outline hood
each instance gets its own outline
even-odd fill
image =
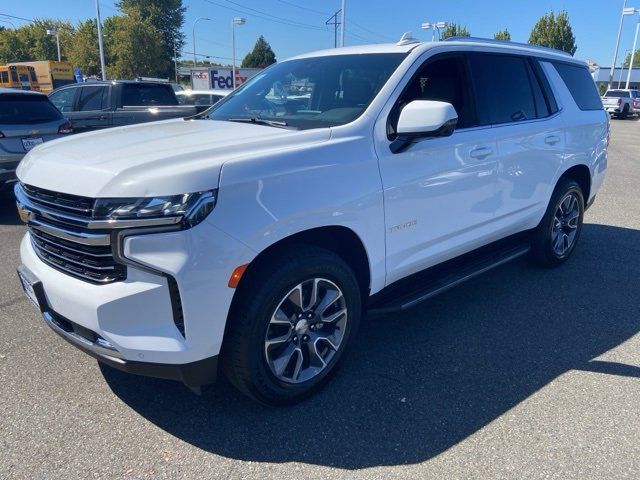
[[[207,120],[189,120],[177,119],[104,130],[73,136],[40,145],[28,153],[20,164],[16,174],[20,181],[33,186],[59,192],[89,197],[134,197],[181,194],[217,188],[221,167],[227,161],[248,158],[309,143],[317,143],[330,139],[330,128],[299,131],[252,124]]]

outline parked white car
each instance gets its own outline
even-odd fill
[[[638,90],[630,89],[612,89],[607,91],[602,98],[602,102],[605,109],[610,115],[625,118],[630,115],[636,115],[640,113],[640,93]]]
[[[185,90],[177,91],[176,94],[178,101],[181,105],[211,106],[230,94],[234,90],[214,89],[209,90]]]
[[[215,380],[219,366],[240,390],[263,403],[293,403],[315,391],[332,375],[353,339],[365,312],[382,314],[403,310],[506,261],[527,254],[539,265],[553,267],[567,260],[577,245],[585,212],[603,182],[607,165],[608,118],[586,64],[558,51],[471,38],[423,44],[405,36],[399,44],[350,47],[305,54],[269,67],[199,118],[172,120],[90,133],[37,148],[21,162],[15,191],[21,216],[30,226],[21,245],[19,274],[26,292],[41,311],[47,324],[71,343],[108,365],[130,372],[180,380],[195,390]],[[291,84],[309,86],[309,96],[287,95]],[[266,98],[278,91],[277,104]]]

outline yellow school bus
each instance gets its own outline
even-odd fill
[[[5,66],[0,66],[0,87],[40,91],[40,89],[35,70],[33,67],[25,65],[9,65]]]
[[[67,84],[75,83],[75,78],[73,66],[70,62],[62,61],[61,62],[44,60],[46,61],[39,61],[12,63],[13,66],[23,66],[32,67],[35,72],[36,78],[40,91],[47,94],[53,90]]]

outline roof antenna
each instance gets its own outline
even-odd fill
[[[396,45],[399,46],[407,45],[409,44],[420,43],[420,40],[417,39],[412,36],[412,32],[408,31],[403,34],[401,38],[397,43]]]

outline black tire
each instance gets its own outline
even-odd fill
[[[340,257],[325,249],[302,245],[288,247],[249,269],[245,275],[234,300],[226,331],[221,360],[222,370],[234,386],[247,395],[263,403],[271,405],[284,405],[296,403],[308,397],[324,385],[335,372],[359,326],[362,308],[360,288],[352,270]],[[287,294],[299,284],[314,278],[324,278],[334,283],[342,292],[347,312],[347,320],[342,332],[341,342],[325,368],[314,377],[301,383],[289,383],[278,378],[269,366],[266,356],[265,340],[272,317]]]
[[[550,268],[560,265],[568,259],[575,249],[582,229],[585,203],[583,193],[578,183],[574,180],[570,178],[563,178],[558,183],[553,193],[546,212],[542,220],[532,233],[531,244],[530,259],[536,264],[543,267]],[[570,195],[574,196],[577,201],[578,214],[575,234],[570,245],[564,253],[560,254],[554,249],[553,243],[555,218],[561,204]]]
[[[625,119],[628,117],[629,111],[629,106],[630,105],[626,104],[625,105],[622,112],[621,111],[620,117],[621,119]]]

